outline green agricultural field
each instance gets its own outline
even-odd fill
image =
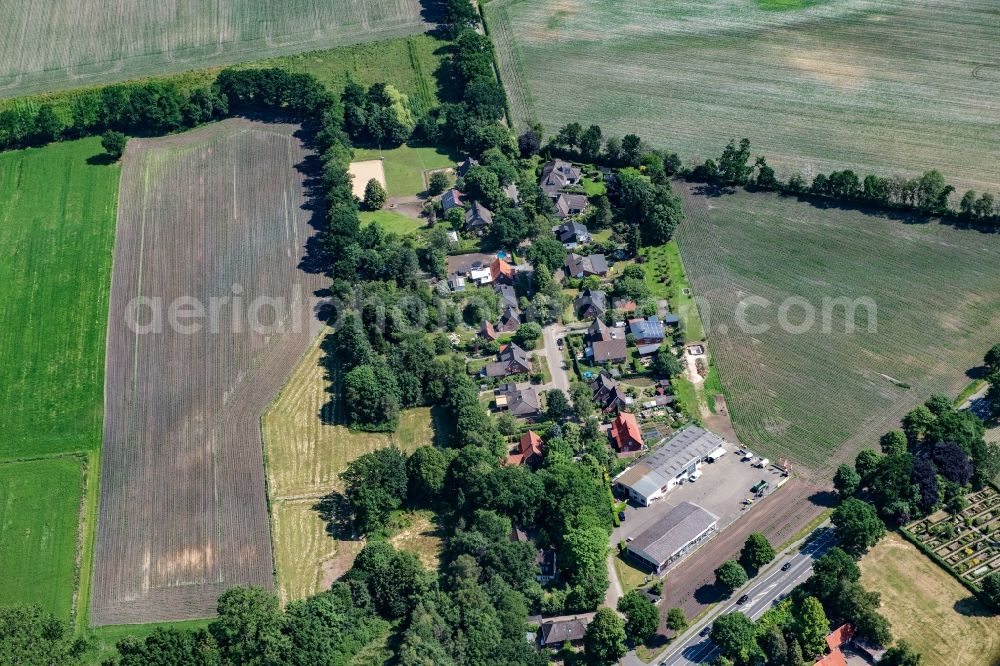
[[[550,134],[567,122],[599,123],[607,136],[635,132],[652,143],[678,152],[685,161],[717,156],[730,138],[749,137],[781,174],[851,168],[860,172],[913,173],[936,167],[959,187],[1000,190],[1000,106],[1000,62],[996,58],[997,20],[995,0],[825,0],[640,0],[624,3],[601,0],[561,1],[493,0],[484,6],[516,126],[537,119]]]
[[[0,243],[5,257],[0,262],[0,356],[0,459],[99,449],[101,441],[104,365],[110,273],[116,216],[119,166],[104,164],[99,139],[87,139],[32,149],[0,153]]]
[[[831,468],[864,446],[877,445],[879,435],[898,425],[899,417],[934,393],[957,395],[968,382],[965,371],[978,365],[1000,328],[1000,236],[931,222],[905,221],[853,211],[819,208],[792,198],[742,192],[708,199],[684,191],[686,216],[678,231],[678,241],[737,433],[744,444],[776,461],[786,457],[828,479]],[[846,330],[846,308],[824,298],[857,302],[854,333]],[[814,310],[815,325],[794,330],[808,318],[803,301]],[[779,308],[789,299],[790,308],[782,328]]]
[[[433,147],[414,147],[405,144],[397,148],[381,150],[374,148],[359,148],[354,151],[356,161],[383,158],[387,189],[390,197],[413,197],[423,192],[427,186],[425,175],[428,171],[455,167],[462,156],[447,153],[444,149]]]
[[[0,561],[3,571],[0,581],[0,599],[7,603],[37,603],[64,620],[69,620],[73,611],[80,512],[83,486],[82,460],[72,456],[0,464]]]
[[[0,96],[7,97],[227,64],[268,56],[275,56],[424,32],[428,27],[420,0],[329,0],[325,2],[290,0],[278,3],[261,0],[234,0],[225,3],[207,2],[162,7],[151,0],[126,0],[120,4],[96,0],[36,3],[25,0],[12,0],[0,9]]]

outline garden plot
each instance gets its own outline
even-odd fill
[[[0,8],[0,97],[11,97],[61,88],[123,80],[238,62],[261,57],[294,53],[424,32],[428,27],[420,0],[283,0],[226,0],[218,2],[131,0],[110,3],[103,0],[59,1],[7,0]]]
[[[952,515],[942,511],[906,526],[906,531],[934,553],[943,563],[964,580],[979,588],[984,577],[1000,570],[1000,543],[996,539],[1000,523],[1000,494],[991,486],[967,496],[969,506],[958,514]]]
[[[213,615],[218,595],[233,585],[273,586],[273,567],[264,478],[260,416],[311,341],[315,329],[310,297],[324,280],[298,269],[310,231],[300,165],[307,156],[293,125],[230,120],[180,135],[130,142],[124,158],[109,319],[101,493],[96,543],[91,622],[96,625],[188,619]],[[173,307],[189,316],[171,322]],[[201,318],[189,314],[200,306],[208,312]],[[135,308],[136,296],[146,305]]]

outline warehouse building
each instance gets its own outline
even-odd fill
[[[614,487],[619,493],[644,506],[663,496],[686,478],[695,473],[707,458],[718,458],[732,447],[726,440],[700,427],[690,427],[675,434],[649,454],[644,456],[614,479]]]
[[[635,561],[656,574],[662,573],[668,568],[682,559],[699,545],[712,537],[718,529],[718,517],[698,505],[688,502],[683,502],[665,514],[658,520],[628,543],[627,552]]]

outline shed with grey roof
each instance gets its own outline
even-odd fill
[[[658,575],[682,559],[700,544],[709,539],[715,534],[718,524],[718,517],[698,505],[688,502],[683,502],[665,514],[632,540],[626,548],[630,556],[649,568]]]

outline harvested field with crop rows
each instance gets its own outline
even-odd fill
[[[912,219],[900,220],[848,210],[825,209],[777,195],[745,193],[706,198],[683,190],[687,217],[678,230],[678,242],[722,380],[734,426],[743,444],[775,461],[786,457],[828,479],[833,467],[864,446],[876,446],[880,435],[898,425],[898,418],[936,392],[955,396],[969,381],[964,371],[979,365],[1000,326],[1000,235]],[[874,311],[858,300],[853,333],[845,327],[846,308],[828,300],[829,326],[823,327],[824,299],[871,299]],[[795,328],[807,319],[802,299],[813,308],[816,323],[799,333]],[[786,318],[791,327],[781,327],[780,304],[794,297]],[[766,332],[740,326],[740,303],[746,304],[742,319],[751,327],[767,325]],[[869,312],[874,312],[875,330],[869,330]]]
[[[223,0],[219,2],[128,0],[118,3],[90,0],[72,2],[9,0],[0,9],[0,96],[11,97],[61,88],[137,78],[276,55],[299,52],[423,32],[429,28],[420,0],[283,0]]]
[[[551,134],[567,122],[598,123],[606,134],[636,133],[656,145],[676,151],[685,159],[715,157],[730,138],[748,137],[782,175],[794,170],[807,174],[847,167],[859,172],[913,173],[936,167],[959,188],[1000,190],[1000,102],[1000,60],[996,46],[1000,17],[995,0],[830,0],[784,11],[769,11],[771,3],[748,0],[703,0],[611,2],[607,0],[551,1],[494,0],[484,6],[516,125],[538,119]]]
[[[100,510],[95,553],[95,576],[91,620],[94,625],[186,619],[213,615],[217,596],[231,586],[245,584],[273,587],[271,547],[265,493],[260,416],[316,333],[310,299],[323,280],[298,268],[310,230],[301,169],[307,154],[291,125],[230,120],[181,135],[129,142],[124,159],[110,307]],[[202,317],[189,314],[205,307]],[[132,299],[144,299],[137,309]]]

